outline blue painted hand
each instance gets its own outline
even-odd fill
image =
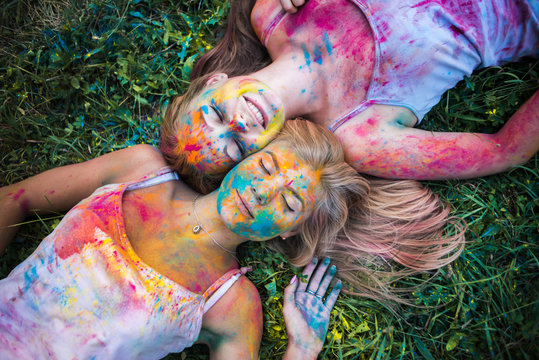
[[[303,352],[305,358],[311,357],[316,358],[322,347],[328,328],[331,309],[333,308],[342,286],[339,279],[327,294],[328,289],[336,273],[335,265],[330,266],[330,258],[325,258],[319,265],[316,258],[305,268],[302,274],[306,276],[307,281],[303,282],[293,278],[290,285],[285,290],[283,313],[289,339],[289,347],[294,347]]]

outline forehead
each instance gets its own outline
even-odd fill
[[[246,165],[250,167],[260,167],[260,157],[266,156],[273,159],[278,167],[276,170],[279,175],[287,178],[287,185],[305,197],[306,204],[313,202],[315,198],[321,190],[320,173],[319,169],[313,169],[310,164],[297,155],[292,146],[283,142],[276,141],[271,143],[265,148],[244,161],[246,163],[248,159],[253,159]]]

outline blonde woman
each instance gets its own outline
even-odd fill
[[[169,169],[160,153],[150,147],[142,145],[114,152],[84,163],[53,169],[18,183],[0,189],[0,238],[5,243],[9,241],[17,224],[30,212],[62,211],[71,208],[62,221],[29,257],[0,282],[0,354],[7,358],[75,357],[82,358],[159,358],[170,352],[177,352],[199,340],[210,345],[210,358],[256,358],[261,335],[261,305],[257,290],[244,275],[235,258],[235,246],[245,241],[269,241],[296,265],[305,265],[309,283],[294,281],[286,290],[284,312],[289,334],[288,358],[316,358],[327,331],[329,312],[340,290],[340,284],[329,285],[337,269],[324,259],[317,268],[313,255],[334,257],[341,274],[355,290],[351,292],[381,299],[392,298],[389,281],[400,274],[371,271],[377,259],[384,264],[395,261],[417,270],[427,270],[443,266],[457,257],[463,246],[463,231],[457,227],[453,235],[445,236],[444,227],[452,223],[439,200],[417,184],[404,182],[396,188],[388,183],[370,183],[344,162],[344,154],[337,139],[330,133],[309,122],[299,120],[287,124],[278,138],[262,151],[244,160],[228,174],[219,190],[203,196],[189,188]],[[393,204],[387,205],[394,191],[408,188],[409,193]]]

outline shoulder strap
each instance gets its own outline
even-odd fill
[[[229,271],[216,281],[208,288],[204,294],[205,302],[203,311],[204,315],[230,288],[239,278],[247,272],[252,269],[249,267],[243,267],[239,269],[234,269]]]
[[[179,179],[178,175],[169,167],[165,167],[156,171],[144,176],[141,178],[128,184],[127,186],[127,190],[135,190],[160,184],[168,181],[175,180]]]

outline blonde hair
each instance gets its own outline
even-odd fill
[[[403,301],[389,285],[392,281],[415,273],[437,269],[450,263],[460,255],[464,245],[465,224],[462,220],[449,216],[449,207],[445,206],[435,194],[415,180],[392,180],[363,177],[346,163],[340,142],[331,132],[305,120],[288,120],[275,142],[286,142],[295,154],[314,169],[320,171],[322,191],[316,202],[314,211],[308,220],[301,225],[296,236],[285,240],[278,238],[269,241],[270,247],[284,254],[294,266],[304,266],[315,256],[329,256],[337,267],[341,278],[352,287],[343,289],[350,294],[384,300]]]

